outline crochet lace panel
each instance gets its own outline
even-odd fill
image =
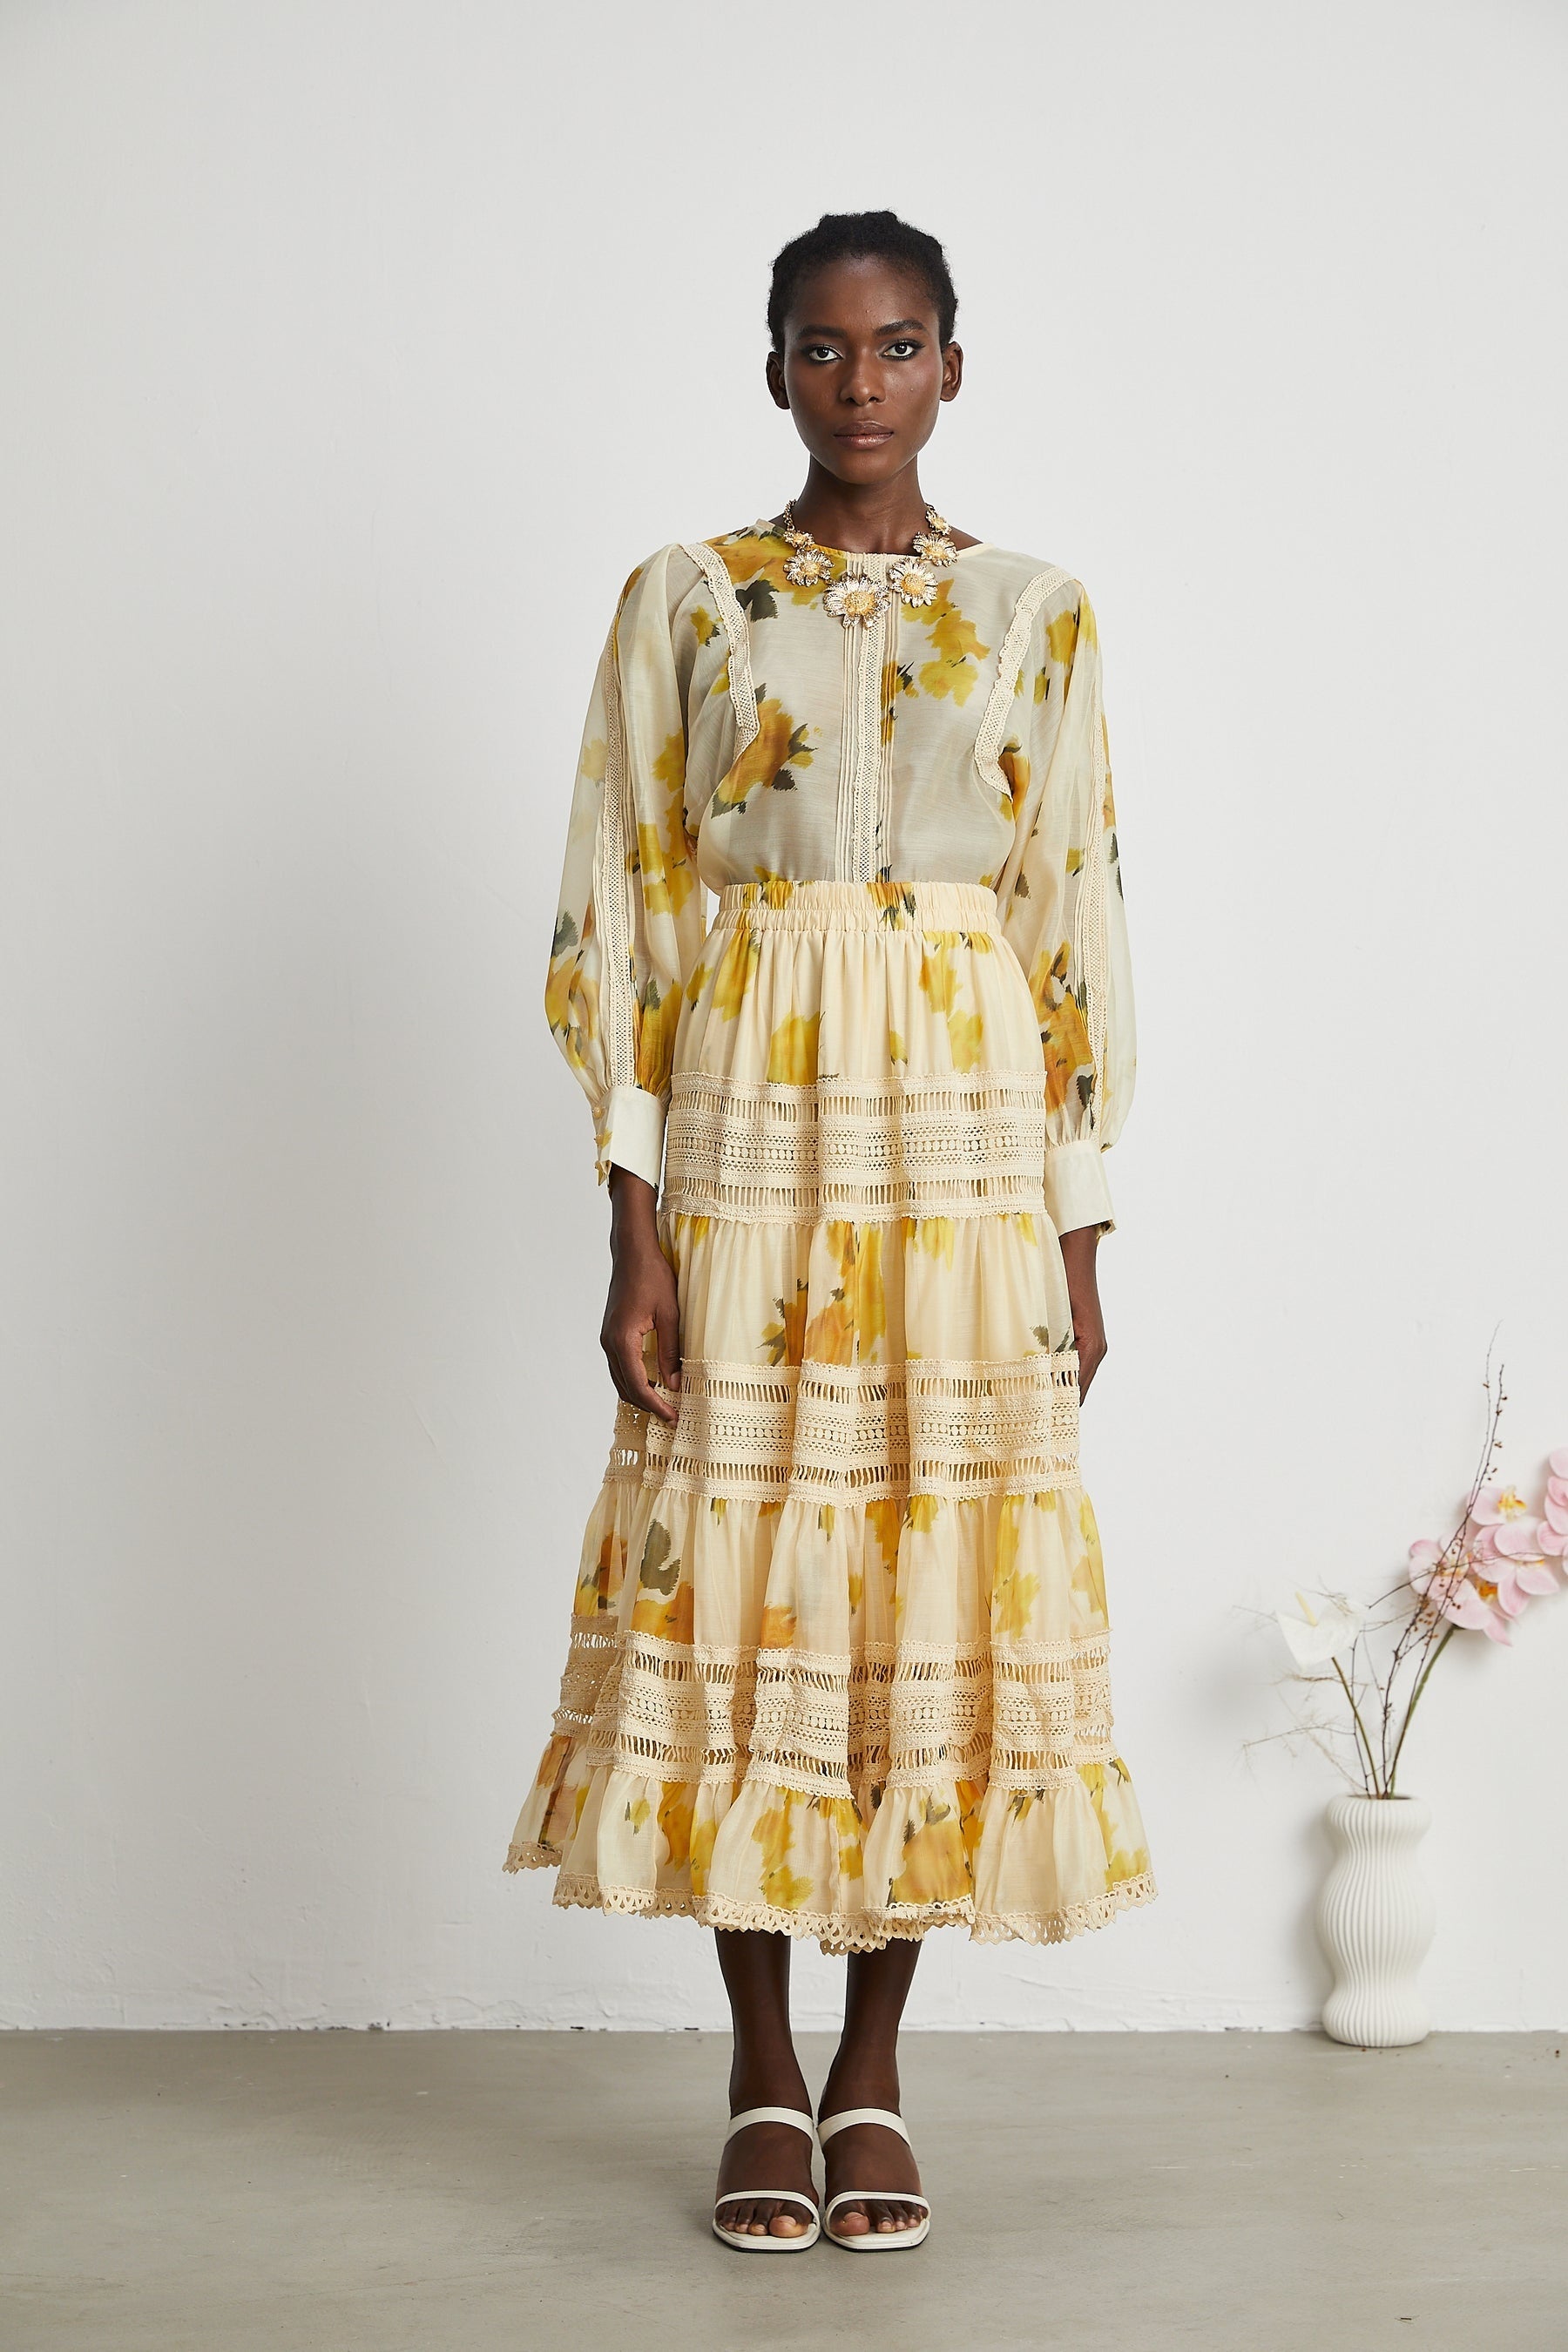
[[[1042,1180],[1047,1131],[1041,1071],[990,1072],[858,1083],[824,1078],[810,1086],[733,1083],[720,1073],[678,1071],[673,1085],[667,1134],[666,1203],[678,1213],[790,1224],[831,1217],[874,1223],[909,1217],[1045,1213]]]
[[[739,604],[727,566],[717,549],[704,542],[682,543],[682,551],[701,570],[713,598],[730,646],[729,677],[731,698],[737,724],[736,755],[744,751],[759,733],[759,720],[750,656],[750,639],[746,617]]]
[[[1021,592],[998,656],[997,669],[976,738],[973,758],[984,785],[996,797],[1005,796],[1008,785],[999,765],[999,754],[1036,617],[1047,598],[1068,582],[1071,575],[1060,567],[1049,567],[1031,578]]]
[[[1107,1632],[1057,1643],[1010,1643],[978,1648],[869,1643],[856,1656],[769,1649],[707,1648],[601,1628],[591,1622],[574,1628],[553,1728],[584,1749],[589,1769],[612,1769],[666,1782],[735,1784],[745,1779],[820,1798],[853,1798],[864,1815],[896,1791],[949,1788],[957,1781],[1036,1794],[1074,1781],[1081,1766],[1113,1759]]]
[[[689,1359],[683,1365],[676,1424],[647,1416],[642,1433],[643,1483],[680,1492],[752,1499],[857,1502],[910,1494],[963,1499],[1000,1492],[1039,1492],[1076,1485],[1079,1475],[1078,1359],[1068,1349],[1010,1360],[837,1365],[815,1361],[773,1367]],[[631,1434],[618,1423],[617,1455]]]

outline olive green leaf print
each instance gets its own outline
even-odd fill
[[[760,575],[737,588],[736,602],[746,614],[752,624],[776,616],[777,602],[772,585],[764,575]]]
[[[673,1591],[679,1577],[679,1558],[670,1559],[670,1538],[668,1530],[655,1519],[649,1524],[638,1575],[638,1582],[667,1596]]]
[[[803,1359],[807,1311],[808,1285],[805,1279],[797,1279],[793,1302],[781,1297],[774,1301],[779,1319],[764,1328],[762,1336],[762,1344],[772,1364],[799,1366]]]

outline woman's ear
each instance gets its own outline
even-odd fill
[[[786,411],[790,404],[784,380],[782,360],[776,352],[770,351],[767,357],[765,372],[768,387],[776,406]]]

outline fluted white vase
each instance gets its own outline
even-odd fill
[[[1335,1979],[1322,2015],[1323,2030],[1337,2041],[1366,2048],[1418,2043],[1429,2032],[1429,2020],[1419,1993],[1417,1974],[1434,1937],[1435,1916],[1432,1897],[1419,1866],[1418,1847],[1430,1823],[1429,1808],[1416,1798],[1378,1798],[1346,1794],[1331,1801],[1326,1816],[1337,1853],[1320,1895],[1317,1927]]]

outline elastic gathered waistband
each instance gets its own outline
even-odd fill
[[[830,879],[777,880],[726,885],[721,889],[714,929],[744,922],[752,929],[892,930],[902,928],[995,929],[999,919],[995,893],[985,885],[927,880],[850,882]]]

